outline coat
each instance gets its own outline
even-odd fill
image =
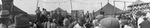
[[[141,28],[150,28],[150,24],[149,26],[150,22],[147,20],[144,21],[140,24]]]
[[[14,17],[16,18],[14,20],[16,21],[11,25],[9,26],[12,27],[23,27],[21,28],[26,27],[28,26],[28,27],[32,25],[32,24],[28,22],[32,21],[29,19],[31,18],[27,16],[29,15],[20,14]]]

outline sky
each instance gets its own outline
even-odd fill
[[[51,11],[59,7],[62,8],[63,10],[67,10],[68,12],[71,13],[71,10],[84,10],[84,12],[86,13],[88,10],[90,13],[94,11],[96,11],[102,8],[101,7],[105,6],[107,3],[110,3],[110,4],[114,5],[113,3],[113,1],[128,1],[128,2],[126,2],[126,6],[128,6],[131,5],[132,3],[130,3],[136,1],[136,0],[72,0],[72,9],[71,8],[70,0],[39,0],[39,4],[38,5],[39,7],[41,7],[41,10],[42,10],[42,8],[46,8],[47,9],[47,11]],[[35,11],[37,6],[37,0],[14,0],[14,4],[16,6],[22,10],[30,14],[35,14]],[[124,3],[123,2],[115,2],[115,7],[116,7],[122,10],[125,10],[123,9],[124,8]],[[142,0],[143,2],[150,2],[150,0]],[[0,4],[1,4],[1,1],[0,1]],[[101,6],[101,3],[102,3],[102,6]],[[110,1],[108,2],[108,1]]]

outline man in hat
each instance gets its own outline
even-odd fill
[[[40,17],[41,23],[42,23],[48,20],[47,15],[47,10],[43,8],[43,10],[41,14],[41,19]]]
[[[42,27],[43,25],[45,27],[48,20],[47,13],[47,11],[44,7],[43,10],[41,14],[40,21],[42,23]]]
[[[35,11],[37,16],[37,20],[36,23],[38,24],[37,27],[38,28],[40,28],[41,22],[40,24],[40,20],[41,14],[40,7],[37,7],[37,10]]]
[[[40,13],[41,15],[40,7],[37,7],[37,10],[35,11],[37,16],[37,22],[39,18],[40,20]]]
[[[25,14],[18,14],[20,15],[16,15],[14,19],[15,20],[14,24],[11,25],[7,28],[30,28],[32,24],[30,23],[31,21],[31,17],[29,15]]]
[[[77,20],[77,24],[72,28],[86,28],[82,25],[84,24],[80,21],[82,20]]]

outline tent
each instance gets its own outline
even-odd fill
[[[139,0],[136,1],[131,4],[132,5],[140,4],[145,3],[143,1]]]
[[[29,14],[24,11],[15,6],[13,6],[13,13],[14,15],[21,14]]]
[[[101,8],[100,10],[99,10],[95,12],[93,12],[94,16],[96,16],[100,14],[102,13],[100,12],[103,12]]]
[[[62,9],[59,7],[53,11],[57,12],[55,13],[59,12],[63,15],[61,16],[68,17],[69,16],[67,11]]]
[[[13,10],[9,9],[7,10],[3,10],[2,8],[3,12],[2,10],[0,15],[12,14],[14,15],[21,14],[28,14],[17,7],[15,6],[13,6]]]
[[[8,22],[10,21],[10,17],[11,19],[12,17],[8,15],[4,15],[4,14],[9,14],[7,13],[11,14],[15,15],[22,14],[27,14],[27,13],[23,11],[14,5],[13,4],[13,0],[2,0],[2,5],[3,9],[0,10],[8,10],[6,11],[1,12],[3,11],[0,12],[1,14],[1,19],[0,19],[2,23],[8,25],[9,23]],[[11,7],[12,7],[12,8],[11,9]],[[3,12],[4,12],[4,13],[3,14]],[[6,13],[5,13],[5,12],[6,12]]]
[[[59,7],[54,10],[55,11],[59,11],[64,12],[64,10]]]
[[[99,10],[95,12],[95,16],[96,15],[100,14],[100,12],[104,12],[104,15],[111,15],[120,13],[124,13],[126,11],[121,10],[118,8],[114,6],[109,3],[106,4],[106,5]]]
[[[130,7],[137,6],[137,4],[141,4],[145,2],[142,2],[144,1],[138,0],[132,3],[132,4],[127,7]]]

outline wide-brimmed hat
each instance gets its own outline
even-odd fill
[[[111,17],[107,17],[107,18],[102,19],[100,22],[101,25],[107,28],[119,28],[120,27],[119,20],[116,18]]]

